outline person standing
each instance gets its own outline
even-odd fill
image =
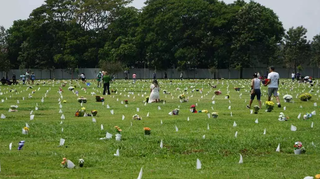
[[[86,78],[84,73],[81,73],[80,77],[83,83],[87,82],[86,81]]]
[[[101,87],[102,75],[101,70],[97,75],[97,86],[98,88]]]
[[[13,83],[15,86],[17,84],[16,75],[14,73],[12,77]]]
[[[156,80],[156,72],[154,72],[153,75],[153,79]]]
[[[250,110],[253,101],[255,97],[256,95],[257,97],[257,99],[259,103],[259,107],[261,110],[261,88],[260,90],[261,85],[261,81],[258,77],[258,75],[256,72],[253,76],[253,78],[251,82],[251,97],[249,105],[247,105],[247,109],[248,107]]]
[[[279,81],[279,77],[280,78],[278,73],[274,71],[275,69],[272,65],[269,69],[270,73],[268,75],[268,79],[267,77],[268,81],[267,80],[266,85],[268,85],[268,101],[271,101],[271,96],[274,95],[272,96],[276,97],[278,107],[280,108],[281,106],[278,94]]]
[[[159,102],[160,100],[160,96],[159,94],[160,88],[158,83],[157,80],[154,80],[151,85],[150,88],[150,94],[148,103],[150,103]]]
[[[292,81],[293,83],[295,79],[295,73],[293,71],[291,75]]]
[[[31,77],[32,85],[34,85],[35,76],[34,72],[32,72]]]
[[[137,82],[136,81],[136,73],[133,73],[132,77],[133,79],[133,83]]]
[[[183,72],[181,72],[180,75],[180,80],[183,80]]]
[[[27,70],[25,75],[26,81],[26,83],[29,84],[30,79],[30,75],[28,71]]]
[[[167,72],[165,72],[164,75],[164,79],[167,79]]]
[[[104,86],[103,95],[105,95],[107,90],[107,94],[109,95],[110,95],[110,91],[109,87],[110,89],[110,84],[111,78],[108,74],[106,70],[103,75],[103,80]]]

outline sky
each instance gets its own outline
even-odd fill
[[[285,29],[287,30],[292,27],[295,27],[303,25],[308,31],[307,36],[310,41],[315,35],[320,34],[320,24],[318,18],[320,15],[320,0],[254,0],[257,2],[273,10],[277,14]],[[14,20],[23,19],[27,19],[32,10],[44,4],[44,0],[0,0],[0,26],[4,26],[6,28],[12,26]],[[133,0],[132,6],[139,8],[143,7],[145,0]],[[231,3],[235,0],[222,0],[227,3]],[[246,0],[247,2],[250,0]]]

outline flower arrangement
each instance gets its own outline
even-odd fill
[[[150,135],[151,133],[151,129],[148,127],[144,127],[145,136],[146,135]]]
[[[292,98],[293,99],[292,95],[287,94],[283,96],[283,98],[285,101],[286,102],[291,102]]]
[[[111,89],[112,94],[113,93],[116,93],[118,91],[115,89]]]
[[[197,113],[196,106],[195,105],[191,105],[190,108],[190,112],[195,113]]]
[[[221,93],[221,91],[215,91],[215,93],[214,91],[215,95],[220,95]]]
[[[124,100],[124,103],[127,104],[128,104],[128,100]]]
[[[180,94],[182,95],[179,95],[179,99],[183,99],[181,100],[185,99],[185,95],[184,94]]]
[[[287,121],[289,118],[285,116],[286,115],[282,112],[280,112],[278,119],[280,121]]]
[[[236,90],[234,91],[240,91],[240,88],[238,87],[233,88]]]
[[[295,142],[294,147],[294,153],[297,154],[305,153],[306,151],[301,142],[299,141],[297,142]]]
[[[96,116],[98,112],[97,110],[92,110],[91,113],[93,116]]]
[[[217,118],[218,117],[218,113],[216,112],[212,112],[212,114],[211,114],[213,118]]]
[[[174,115],[178,115],[179,113],[179,109],[177,108],[173,110],[172,113]]]
[[[257,105],[255,105],[253,109],[254,109],[254,114],[258,114],[258,112],[260,109],[261,108]]]
[[[303,101],[307,101],[311,99],[312,97],[312,95],[308,93],[303,93],[305,94],[301,94],[299,97],[300,100]]]
[[[33,90],[32,93],[33,94],[37,91]]]
[[[79,159],[79,166],[82,167],[83,167],[84,163],[84,159]]]
[[[75,116],[78,117],[83,117],[86,111],[86,109],[87,108],[83,107],[81,109],[76,111]]]
[[[271,112],[273,110],[274,106],[274,102],[270,101],[266,101],[265,103],[267,108],[267,112]]]
[[[22,134],[28,134],[29,130],[29,128],[28,127],[24,127],[22,130]]]
[[[65,158],[63,158],[63,161],[61,163],[61,167],[67,168],[67,159]]]
[[[69,92],[70,91],[72,91],[76,88],[73,86],[72,86],[68,87]]]
[[[87,103],[87,99],[83,97],[81,97],[77,99],[79,103]]]
[[[134,114],[132,118],[134,119],[132,120],[142,120],[142,116],[141,118],[140,116],[136,114],[135,115]]]
[[[119,135],[122,131],[122,129],[120,128],[121,127],[115,126],[116,131]]]
[[[226,96],[226,99],[229,99],[230,97],[230,95],[228,93]]]
[[[67,101],[65,100],[63,100],[63,103],[67,103]]]
[[[304,115],[303,118],[305,120],[306,120],[312,117],[313,114],[312,113],[308,113]]]
[[[9,109],[9,112],[17,112],[18,110],[17,111],[18,106],[16,105],[11,105]]]
[[[145,100],[146,103],[150,102],[149,101],[149,97],[146,97]]]
[[[96,102],[104,102],[104,97],[96,96]]]
[[[199,110],[199,113],[208,113],[208,110]]]

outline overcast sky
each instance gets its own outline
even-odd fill
[[[272,9],[279,17],[283,24],[286,29],[303,25],[308,31],[308,39],[312,39],[316,34],[320,34],[320,25],[319,21],[320,13],[320,0],[254,0],[265,6]],[[23,19],[27,19],[32,10],[44,4],[44,0],[0,0],[0,26],[4,26],[6,28],[12,26],[14,20]],[[144,4],[145,0],[134,0],[132,5],[137,8],[141,8]],[[230,3],[235,0],[224,0],[226,3]]]

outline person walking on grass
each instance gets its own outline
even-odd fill
[[[103,75],[103,84],[104,82],[103,88],[104,86],[103,95],[105,95],[106,94],[106,90],[108,95],[110,95],[110,91],[109,87],[110,89],[110,84],[111,78],[108,74],[106,70]]]
[[[32,85],[34,85],[35,77],[34,71],[33,73],[32,71],[31,78],[30,76],[32,83]]]
[[[97,75],[97,87],[100,88],[101,87],[102,75],[101,70]]]
[[[247,105],[247,109],[248,107],[250,110],[253,101],[255,97],[256,95],[257,97],[257,99],[259,103],[259,107],[261,110],[261,88],[260,90],[261,85],[261,81],[258,77],[258,75],[256,72],[254,75],[253,73],[253,78],[251,82],[251,97],[249,105]]]
[[[278,107],[280,108],[281,106],[278,94],[279,80],[280,76],[279,78],[279,73],[278,73],[274,71],[275,69],[272,65],[269,69],[270,73],[268,74],[268,78],[267,78],[268,80],[265,85],[267,86],[268,84],[268,101],[271,101],[271,96],[274,95],[272,96],[276,97]]]

